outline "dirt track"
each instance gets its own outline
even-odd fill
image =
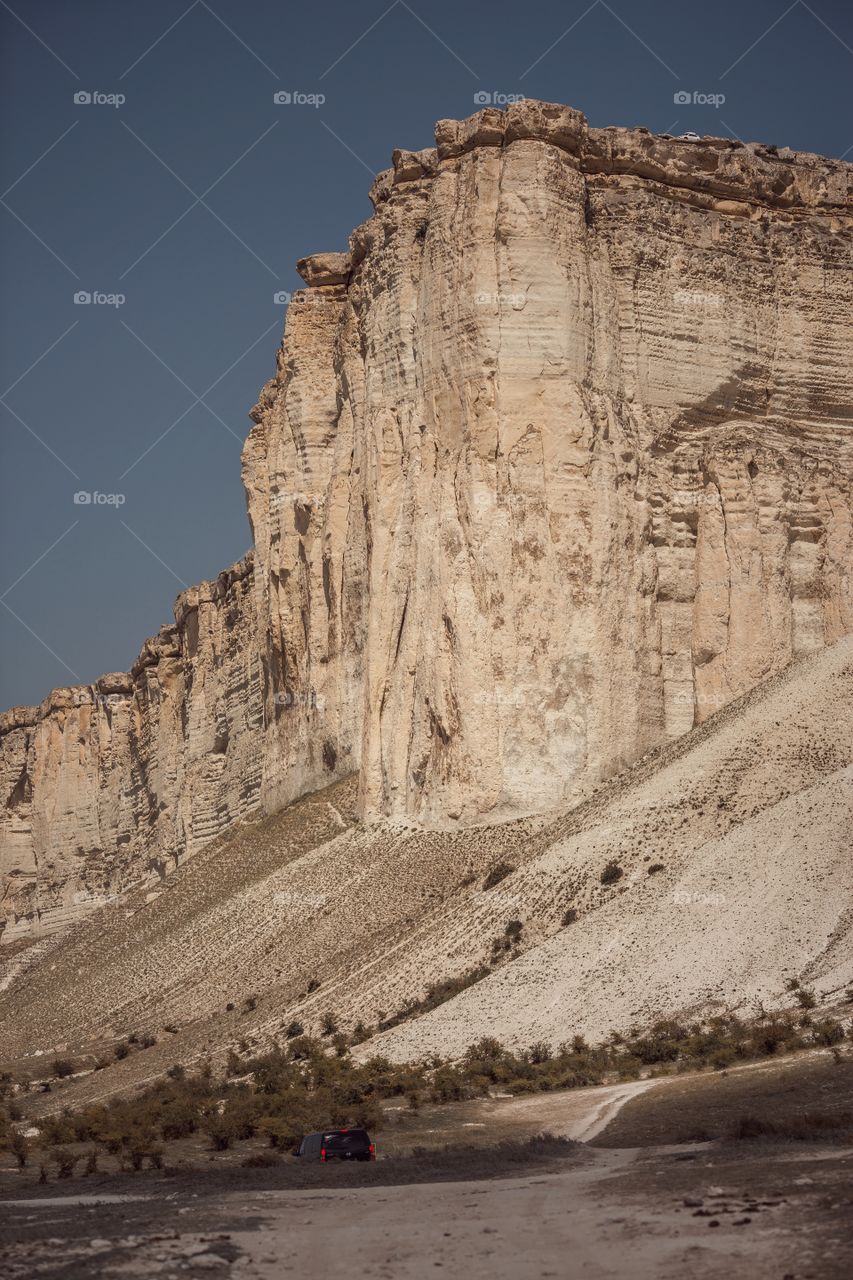
[[[251,1170],[216,1165],[171,1177],[155,1174],[80,1180],[15,1193],[7,1178],[0,1218],[0,1265],[9,1280],[113,1280],[138,1276],[156,1280],[207,1273],[264,1280],[291,1274],[360,1275],[378,1280],[420,1280],[439,1273],[481,1280],[518,1280],[541,1276],[657,1280],[754,1280],[839,1280],[853,1272],[853,1146],[834,1137],[817,1142],[665,1143],[691,1111],[737,1113],[748,1098],[768,1097],[776,1115],[801,1111],[808,1098],[849,1093],[848,1069],[823,1053],[784,1062],[770,1075],[749,1068],[721,1077],[702,1075],[481,1104],[481,1121],[462,1120],[473,1111],[444,1108],[448,1130],[433,1128],[433,1115],[414,1120],[422,1138],[447,1138],[455,1117],[457,1140],[469,1132],[477,1144],[451,1157],[437,1151],[419,1162],[391,1156],[370,1166],[314,1167],[310,1180],[298,1166]],[[525,1162],[505,1163],[487,1141],[544,1129],[598,1135],[596,1146],[533,1145]],[[647,1145],[607,1145],[609,1138],[636,1133]],[[293,1181],[301,1177],[314,1185],[297,1190]]]

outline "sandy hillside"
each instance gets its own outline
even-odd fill
[[[851,857],[853,750],[853,638],[800,662],[684,738],[650,756],[565,815],[451,833],[355,824],[352,782],[339,783],[198,853],[153,893],[140,889],[64,934],[29,950],[8,948],[0,1006],[0,1058],[37,1064],[35,1051],[103,1054],[103,1046],[136,1031],[158,1042],[66,1087],[62,1100],[98,1096],[232,1045],[268,1044],[295,1017],[313,1031],[329,1009],[346,1031],[360,1019],[370,1026],[423,996],[428,986],[484,965],[489,975],[434,1010],[372,1038],[362,1050],[408,1059],[432,1051],[456,1054],[481,1035],[494,1035],[514,1046],[581,1033],[592,1039],[694,1006],[785,1003],[785,979],[794,976],[829,1000],[853,980],[853,861]],[[511,919],[522,923],[518,947],[494,957],[493,944]],[[486,873],[501,862],[513,868],[494,888],[483,889]],[[602,869],[614,859],[623,875],[602,885]],[[578,918],[562,925],[570,906]]]

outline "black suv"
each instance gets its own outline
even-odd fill
[[[359,1128],[353,1129],[341,1129],[310,1134],[304,1137],[296,1154],[307,1161],[353,1160],[366,1161],[375,1160],[375,1146],[366,1130]]]

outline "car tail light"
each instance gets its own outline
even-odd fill
[[[369,1145],[369,1151],[370,1159],[376,1160],[375,1144],[371,1142]]]
[[[326,1149],[324,1146],[320,1151],[320,1161],[325,1162],[326,1160]]]

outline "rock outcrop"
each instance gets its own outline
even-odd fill
[[[39,708],[15,708],[0,721],[5,809],[1,862],[5,940],[58,926],[132,883],[159,876],[231,824],[358,769],[362,815],[437,824],[481,822],[556,807],[697,723],[804,652],[824,646],[852,629],[853,165],[801,153],[713,138],[695,142],[626,129],[592,130],[577,110],[530,100],[436,126],[436,149],[398,152],[371,190],[375,214],[352,234],[349,251],[303,258],[274,378],[263,388],[243,456],[254,553],[229,571],[178,598],[174,624],[146,644],[131,675],[105,676],[92,688],[55,690]]]

